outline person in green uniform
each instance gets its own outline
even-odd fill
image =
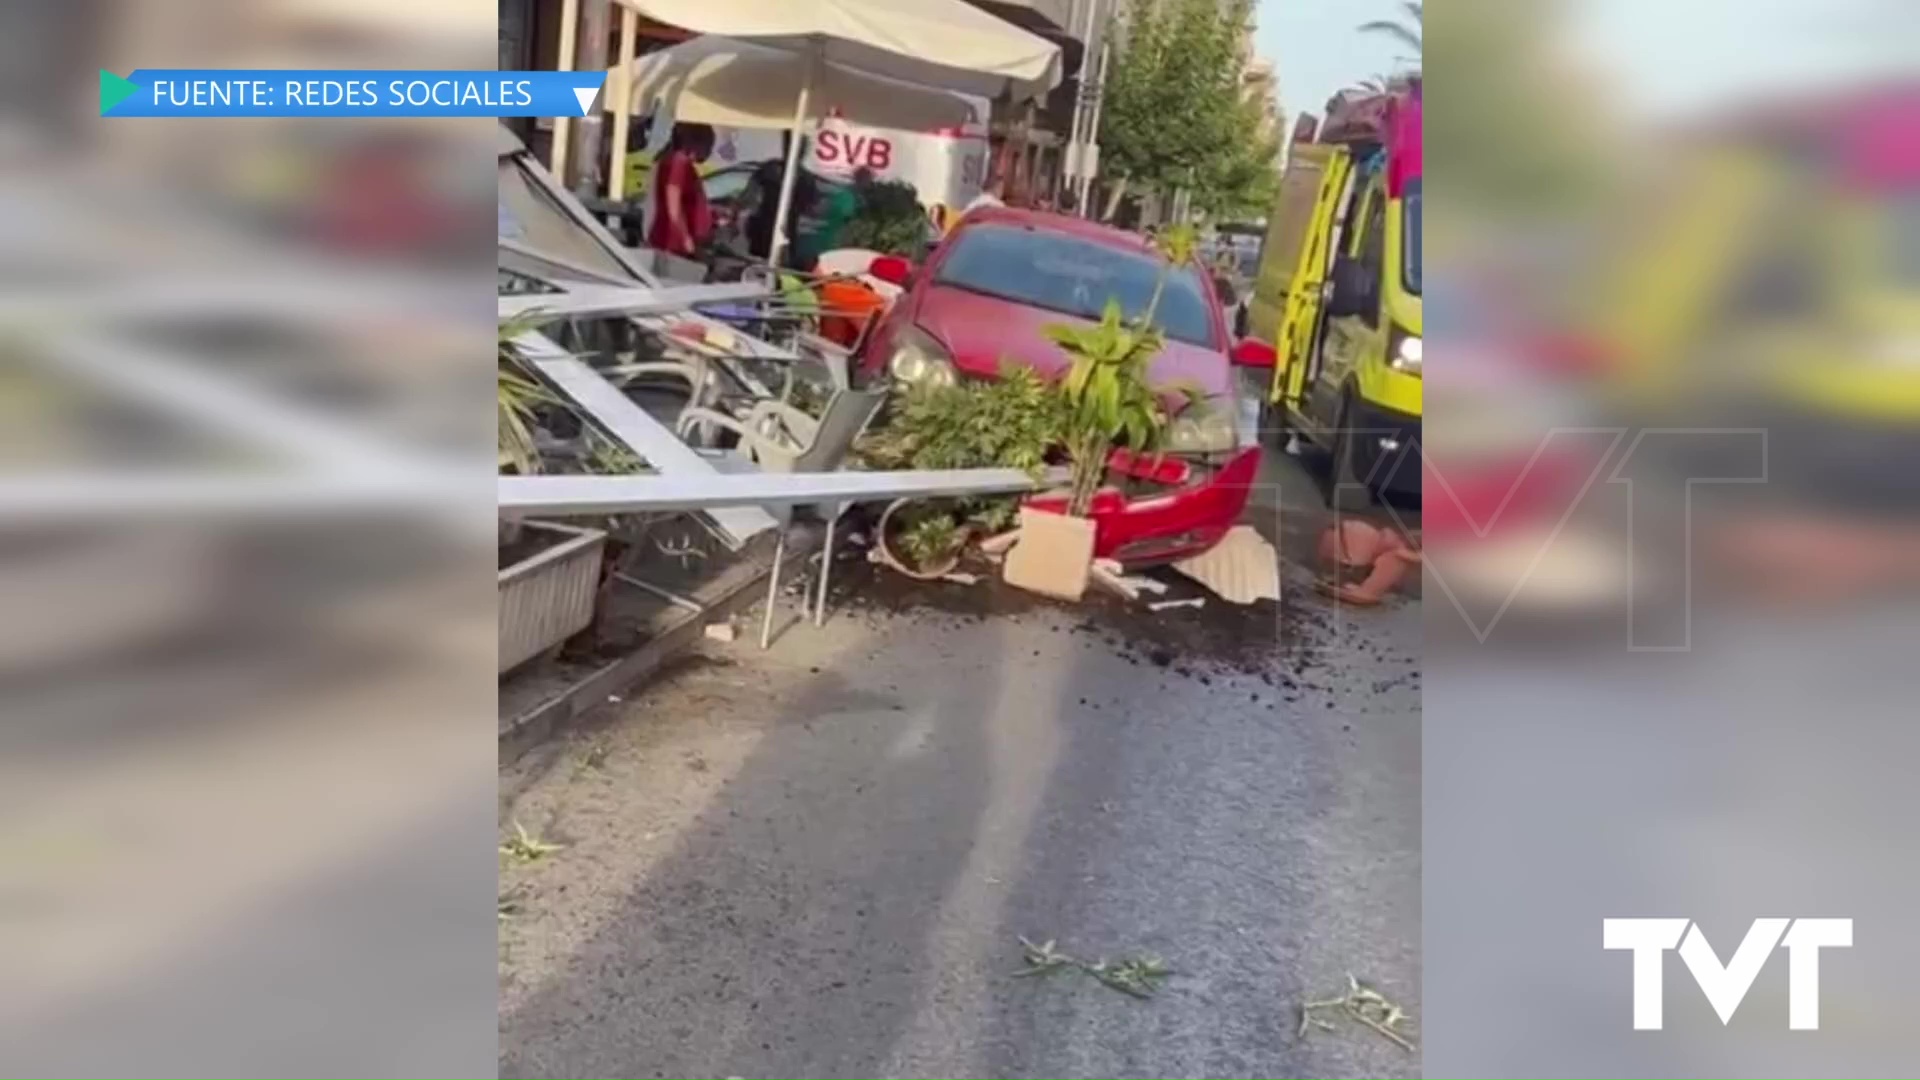
[[[841,246],[840,235],[864,208],[866,193],[874,183],[872,170],[863,167],[855,172],[852,185],[836,186],[823,198],[818,224],[809,246],[812,259]]]

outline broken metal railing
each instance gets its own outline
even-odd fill
[[[722,473],[700,476],[662,474],[607,476],[500,476],[498,483],[498,503],[502,517],[571,517],[671,511],[707,511],[730,507],[782,507],[834,503],[872,502],[921,497],[955,497],[1018,493],[1035,489],[1036,479],[1022,470],[1007,468],[809,473]]]

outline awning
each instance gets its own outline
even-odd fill
[[[792,127],[796,99],[809,76],[809,59],[804,53],[712,36],[706,36],[636,58],[629,69],[633,87],[631,112],[645,115],[657,100],[675,120],[727,127],[781,129]],[[835,111],[856,123],[906,131],[924,131],[985,121],[986,102],[946,90],[870,75],[831,62],[822,69],[812,91],[823,111]],[[618,95],[608,92],[601,99],[610,104]],[[618,68],[609,71],[609,81],[619,78]]]
[[[797,50],[820,45],[828,62],[891,78],[962,91],[990,98],[1006,93],[1019,100],[1041,96],[1061,80],[1060,46],[959,0],[679,0],[618,0],[621,4],[658,21],[696,31]]]

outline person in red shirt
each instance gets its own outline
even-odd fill
[[[686,258],[693,258],[711,239],[713,228],[712,214],[706,198],[699,167],[712,153],[716,140],[713,128],[704,124],[681,123],[674,126],[668,145],[655,163],[648,244],[656,249]]]

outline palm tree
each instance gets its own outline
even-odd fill
[[[1379,33],[1389,36],[1410,49],[1418,56],[1422,49],[1422,27],[1423,3],[1419,0],[1404,0],[1402,7],[1405,13],[1404,20],[1383,19],[1370,21],[1359,26],[1358,30],[1363,33]]]

